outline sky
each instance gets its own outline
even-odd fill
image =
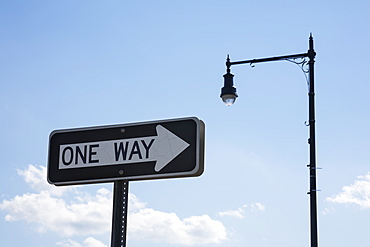
[[[302,53],[308,51],[308,37],[312,33],[317,54],[315,61],[317,163],[321,169],[317,171],[318,205],[319,246],[354,247],[369,247],[368,233],[370,216],[370,104],[368,95],[370,91],[369,67],[370,21],[368,1],[290,1],[210,0],[106,1],[87,0],[73,1],[17,0],[0,2],[0,115],[1,163],[0,212],[1,246],[110,247],[113,183],[105,183],[58,187],[48,184],[46,175],[49,135],[53,130],[132,123],[188,117],[197,117],[205,122],[205,172],[199,177],[130,182],[127,246],[180,247],[184,246],[273,247],[309,246],[309,218],[308,129],[304,122],[308,120],[307,81],[299,66],[285,61],[233,66],[234,82],[239,96],[234,105],[226,107],[219,98],[225,72],[225,59],[229,53],[232,61]]]

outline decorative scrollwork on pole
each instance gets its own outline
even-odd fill
[[[307,82],[308,87],[309,85],[309,76],[308,78],[309,71],[309,67],[307,59],[304,57],[299,57],[301,58],[285,59],[287,61],[295,64],[298,65],[304,74]]]

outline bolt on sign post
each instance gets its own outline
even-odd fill
[[[114,201],[112,231],[112,246],[125,246],[126,224],[128,200],[128,181],[141,180],[201,176],[204,169],[204,149],[205,129],[204,122],[195,117],[126,124],[72,129],[56,130],[50,134],[49,145],[47,178],[49,183],[59,186],[108,182],[114,182]]]

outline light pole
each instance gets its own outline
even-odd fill
[[[236,92],[236,89],[233,85],[233,79],[234,75],[230,73],[230,68],[232,65],[245,64],[250,64],[252,65],[258,63],[276,61],[289,61],[301,66],[302,71],[305,73],[309,86],[309,90],[308,94],[309,100],[309,121],[307,125],[309,126],[309,137],[308,141],[309,145],[310,162],[307,166],[309,169],[309,173],[310,189],[308,193],[310,196],[310,231],[311,247],[318,247],[318,234],[317,211],[317,204],[316,173],[316,150],[315,127],[315,108],[314,75],[314,61],[316,54],[314,50],[312,33],[309,38],[309,50],[305,53],[281,56],[247,60],[231,62],[228,55],[226,63],[227,72],[224,76],[224,86],[221,90],[221,94],[220,96],[226,105],[232,105],[238,96]],[[303,68],[308,65],[308,69]],[[301,59],[298,62],[297,59]],[[308,58],[308,61],[305,59]],[[308,79],[307,77],[308,72]]]

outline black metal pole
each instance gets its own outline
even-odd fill
[[[308,52],[309,62],[308,61],[309,67],[309,117],[310,137],[309,135],[310,162],[309,166],[310,172],[310,189],[309,193],[310,197],[310,217],[311,247],[318,247],[318,234],[317,211],[317,205],[316,172],[316,149],[315,126],[315,108],[314,73],[314,62],[315,54],[312,35],[311,34],[309,41],[309,48]]]
[[[308,64],[309,68],[309,90],[308,94],[309,100],[309,141],[309,149],[310,163],[308,166],[310,170],[309,174],[310,188],[308,193],[310,196],[310,239],[311,247],[318,247],[318,236],[317,205],[316,172],[316,149],[315,126],[315,108],[314,73],[314,65],[316,53],[314,49],[313,37],[310,34],[309,43],[309,49],[307,53],[296,54],[290,55],[271,57],[258,59],[253,59],[241,61],[237,61],[231,62],[228,55],[226,63],[227,73],[230,73],[230,69],[231,65],[250,64],[283,60],[291,61],[298,58],[309,58]],[[303,61],[302,63],[295,63],[303,66],[307,62]],[[304,69],[303,71],[307,73]]]
[[[111,238],[111,247],[126,247],[127,219],[128,200],[129,180],[119,180],[114,182],[113,205],[112,229]]]

